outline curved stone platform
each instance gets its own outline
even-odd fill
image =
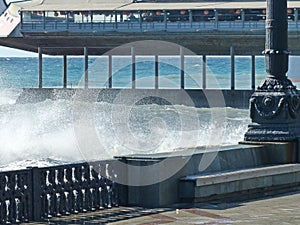
[[[298,150],[295,143],[265,143],[262,145],[246,145],[226,146],[206,148],[198,148],[180,151],[173,153],[146,155],[137,155],[117,157],[123,162],[129,165],[145,167],[157,164],[159,168],[151,176],[144,173],[128,173],[128,179],[143,179],[145,175],[148,180],[164,174],[164,171],[168,171],[172,165],[181,165],[183,160],[187,160],[186,164],[173,173],[175,174],[162,182],[144,186],[128,186],[128,205],[138,206],[153,207],[164,206],[180,202],[192,202],[200,200],[204,201],[213,200],[223,200],[224,196],[229,197],[235,196],[235,199],[244,199],[267,195],[285,191],[292,187],[299,187],[300,183],[299,176],[299,167],[297,155]],[[210,184],[199,183],[201,179],[209,179]],[[267,190],[273,186],[278,188]],[[291,179],[291,177],[297,177],[297,179]],[[191,150],[193,155],[189,155]],[[204,177],[210,175],[210,178]],[[243,191],[244,195],[240,195]]]

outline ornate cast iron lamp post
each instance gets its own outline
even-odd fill
[[[248,126],[248,130],[245,135],[245,141],[292,141],[300,138],[300,97],[296,88],[291,81],[287,78],[286,74],[288,70],[288,61],[289,53],[287,49],[288,47],[287,0],[267,0],[266,34],[265,51],[263,52],[265,55],[266,70],[268,74],[267,78],[262,83],[253,94],[250,100],[250,116],[253,122]]]

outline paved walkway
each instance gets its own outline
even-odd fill
[[[288,224],[295,225],[300,224],[300,191],[271,198],[260,199],[248,202],[234,203],[219,203],[187,205],[177,205],[177,207],[171,208],[147,209],[136,207],[121,207],[108,210],[99,211],[72,216],[51,219],[48,223],[30,223],[35,225],[42,224],[85,224],[90,225],[94,224],[123,225],[154,225],[159,224],[182,225],[214,225],[224,224],[228,225],[232,224],[271,225]]]

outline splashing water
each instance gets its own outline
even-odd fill
[[[212,145],[236,144],[241,141],[249,123],[248,110],[228,108],[223,109],[217,108],[196,108],[184,106],[160,105],[151,104],[145,105],[125,106],[102,102],[84,104],[92,104],[96,112],[92,116],[97,137],[102,146],[110,156],[136,153],[140,152],[150,154],[152,153],[174,151],[181,148]],[[14,104],[22,90],[1,90],[0,105],[0,144],[1,148],[0,163],[0,169],[12,169],[36,165],[53,165],[61,163],[88,160],[83,148],[79,146],[74,125],[77,121],[74,116],[74,102],[70,99],[47,100],[35,103]],[[224,124],[218,124],[214,115],[219,115],[218,110],[225,110],[226,116]],[[126,121],[118,121],[123,112],[124,107],[130,107],[130,113]],[[222,140],[214,140],[214,132],[218,129],[225,129]],[[100,159],[105,157],[98,153],[89,155],[91,159]],[[182,134],[186,137],[196,137],[196,139],[186,138],[178,142]],[[130,149],[129,142],[134,141],[135,147]],[[148,148],[143,148],[142,143],[149,143]],[[199,125],[198,129],[194,129],[196,119]],[[191,110],[197,114],[190,114]],[[89,148],[88,142],[85,148]]]

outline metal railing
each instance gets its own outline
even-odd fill
[[[112,23],[114,22],[92,23],[69,23],[57,21],[48,22],[46,23],[33,21],[31,22],[23,22],[21,26],[21,32],[61,32],[65,31],[72,32],[85,32],[89,33],[102,32],[108,32],[112,31],[121,32],[159,32],[163,31],[170,32],[189,32],[210,31],[214,30],[221,31],[243,31],[258,30],[265,31],[265,21],[220,21],[214,22],[210,21],[190,22],[184,22],[180,21],[174,22],[166,22],[168,23],[160,22],[124,22]],[[300,26],[298,21],[289,21],[289,30],[299,30]]]
[[[15,223],[33,221],[41,221],[56,216],[66,215],[106,208],[110,208],[118,205],[118,188],[117,184],[104,177],[102,172],[109,173],[108,169],[110,161],[98,161],[100,162],[71,164],[40,168],[34,167],[16,171],[0,172],[0,223]]]
[[[33,197],[32,193],[33,189],[32,184],[32,175],[30,170],[26,169],[27,170],[22,170],[11,172],[4,172],[0,173],[0,223],[16,222],[16,223],[20,222],[24,222],[28,221],[32,219],[33,209],[32,203],[33,201]]]

